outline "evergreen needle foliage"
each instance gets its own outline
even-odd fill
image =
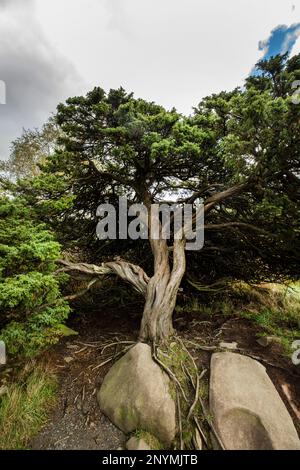
[[[68,304],[63,300],[60,289],[65,276],[55,274],[56,267],[55,263],[60,253],[60,246],[54,239],[53,235],[46,229],[45,225],[37,222],[33,210],[28,208],[23,200],[0,197],[0,322],[1,332],[0,337],[6,344],[9,356],[32,356],[47,345],[55,343],[60,335],[60,326],[68,316],[70,309]]]

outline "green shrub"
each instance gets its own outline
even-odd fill
[[[5,341],[9,356],[32,356],[47,345],[55,343],[61,334],[60,326],[67,318],[71,308],[61,295],[61,287],[67,278],[65,274],[56,274],[56,261],[60,254],[60,246],[54,239],[52,234],[46,229],[45,225],[36,221],[34,211],[30,209],[19,199],[9,199],[3,196],[0,201],[0,339]]]

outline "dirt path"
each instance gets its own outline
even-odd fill
[[[113,361],[109,362],[101,367],[97,367],[127,345],[126,341],[134,341],[137,337],[140,318],[140,312],[127,311],[122,307],[119,312],[109,311],[97,314],[81,315],[70,324],[80,335],[67,338],[51,352],[48,358],[59,377],[59,391],[56,406],[51,415],[48,423],[32,441],[30,448],[35,449],[72,449],[77,450],[90,449],[113,450],[124,446],[127,437],[109,421],[101,412],[97,403],[96,394]],[[243,353],[263,358],[268,373],[285,403],[299,431],[300,415],[300,377],[298,368],[293,366],[290,359],[281,357],[280,351],[273,347],[264,348],[256,343],[257,327],[244,319],[226,319],[222,316],[214,318],[213,323],[200,321],[199,316],[193,317],[193,315],[175,319],[175,325],[180,336],[188,342],[190,351],[196,359],[199,369],[209,368],[211,353],[193,347],[188,341],[192,341],[196,344],[218,345],[220,341],[236,341]],[[108,343],[121,343],[117,346],[107,347]],[[277,365],[277,367],[268,366],[267,362]]]
[[[72,322],[71,327],[78,331],[79,335],[69,337],[52,350],[48,358],[53,369],[59,378],[59,385],[58,400],[48,423],[32,441],[30,447],[32,449],[38,449],[111,450],[124,446],[126,436],[118,429],[101,413],[97,401],[96,396],[105,375],[111,366],[112,361],[99,368],[97,366],[108,359],[113,354],[127,345],[122,343],[117,349],[113,347],[107,348],[101,353],[104,346],[111,342],[130,341],[136,337],[138,324],[138,318],[132,318],[128,312],[122,312],[122,318],[117,312],[106,312],[105,315],[85,315]]]

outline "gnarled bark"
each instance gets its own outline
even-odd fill
[[[192,227],[184,227],[174,235],[173,257],[172,268],[169,261],[170,250],[163,236],[163,231],[159,217],[152,212],[151,197],[146,188],[141,188],[139,192],[140,196],[148,210],[148,219],[149,239],[154,259],[154,274],[150,279],[141,267],[122,260],[115,260],[103,263],[99,266],[83,263],[72,263],[63,260],[59,262],[64,266],[63,270],[95,278],[100,276],[114,273],[124,280],[128,282],[140,293],[145,297],[145,303],[140,331],[140,341],[158,342],[167,340],[173,333],[172,317],[180,284],[185,271],[185,236]],[[213,195],[204,202],[204,207],[195,212],[194,221],[203,210],[205,215],[218,203],[247,189],[249,183],[237,185]],[[220,228],[237,225],[237,223],[204,226],[209,229]],[[199,196],[199,192],[193,195],[189,202],[193,202]]]
[[[154,274],[148,282],[146,298],[140,330],[140,340],[145,341],[158,342],[167,340],[173,333],[172,315],[175,307],[178,290],[185,271],[185,239],[182,231],[180,239],[175,239],[173,249],[173,264],[171,270],[169,259],[169,249],[166,241],[163,236],[163,229],[158,217],[152,215],[152,210],[150,207],[149,214],[149,225],[150,243],[154,259]],[[153,233],[158,234],[158,239],[153,239]]]
[[[185,239],[174,240],[173,259],[173,263],[172,270],[170,270],[168,256],[168,246],[160,243],[157,248],[158,253],[161,253],[161,257],[157,261],[153,277],[149,281],[147,291],[146,301],[143,314],[140,331],[140,341],[153,341],[158,342],[167,340],[173,333],[172,315],[176,304],[177,295],[180,284],[185,271]]]
[[[128,282],[140,293],[144,296],[146,295],[149,278],[142,268],[138,266],[123,260],[112,261],[100,264],[100,266],[92,264],[82,263],[74,263],[64,260],[59,260],[59,263],[65,267],[58,270],[61,271],[72,272],[80,276],[91,276],[95,277],[112,274],[117,274],[119,277]]]
[[[124,280],[128,282],[140,293],[145,297],[145,302],[140,331],[140,340],[146,342],[158,342],[167,340],[173,333],[172,315],[175,307],[178,290],[185,271],[185,238],[174,240],[172,269],[170,266],[168,242],[161,236],[161,227],[159,222],[153,222],[158,224],[159,239],[150,239],[151,246],[154,258],[154,274],[150,279],[142,268],[138,266],[127,262],[123,260],[116,260],[104,263],[100,266],[83,263],[74,263],[64,260],[58,261],[64,266],[58,271],[67,271],[81,277],[93,276],[93,280],[89,285],[93,285],[98,277],[114,273]]]

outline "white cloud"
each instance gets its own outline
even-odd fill
[[[297,29],[296,29],[292,32],[288,34],[282,46],[282,51],[280,52],[284,53],[290,49],[289,45],[294,41],[295,41],[299,38],[300,34],[300,28],[299,24]]]
[[[262,55],[258,48],[258,42],[269,35],[275,26],[282,23],[290,24],[297,21],[297,15],[300,11],[300,0],[296,0],[290,3],[285,0],[82,0],[38,0],[39,17],[48,35],[63,52],[74,62],[89,85],[100,84],[106,88],[123,86],[141,96],[159,102],[167,107],[175,106],[181,111],[188,113],[191,109],[203,96],[239,85]],[[293,3],[297,8],[292,10]]]
[[[7,10],[12,3],[18,5],[18,14],[0,14],[0,58],[11,56],[10,66],[22,95],[29,93],[31,102],[20,99],[23,110],[18,119],[11,123],[28,127],[43,118],[47,110],[52,111],[55,104],[67,94],[85,93],[89,89],[98,84],[106,89],[122,86],[136,95],[162,104],[168,108],[174,107],[185,113],[191,112],[191,107],[196,105],[203,96],[240,85],[262,55],[257,42],[269,36],[271,31],[279,24],[291,25],[299,20],[300,10],[300,0],[200,0],[0,0]],[[85,84],[78,89],[78,81],[72,78],[72,68],[70,64],[74,64]],[[294,47],[293,53],[299,51],[299,40]]]

